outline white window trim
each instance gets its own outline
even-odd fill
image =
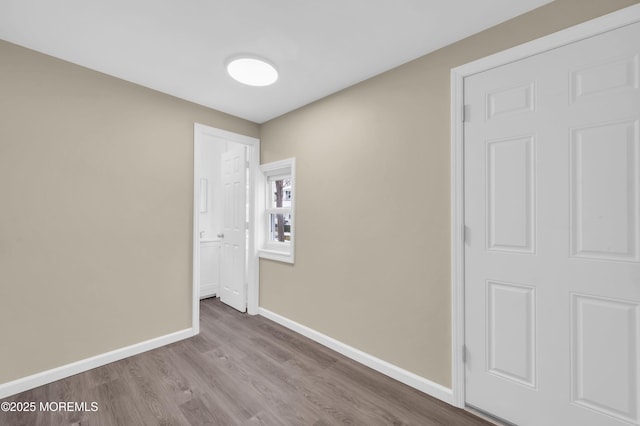
[[[264,184],[263,186],[264,190],[261,214],[261,228],[259,232],[261,236],[260,244],[258,253],[260,258],[274,260],[293,264],[295,260],[295,236],[296,230],[295,203],[296,199],[295,172],[295,157],[264,164],[260,166],[262,172]],[[290,240],[288,244],[269,241],[268,235],[269,227],[267,224],[269,220],[269,214],[275,210],[274,208],[267,208],[267,184],[270,177],[276,177],[279,176],[290,176],[292,196],[291,207],[284,209],[291,212],[291,223]]]

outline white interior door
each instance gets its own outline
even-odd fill
[[[640,24],[635,24],[466,78],[464,88],[465,104],[469,106],[469,118],[465,125],[465,293],[466,403],[519,425],[558,425],[603,426],[640,425],[640,192]]]
[[[242,312],[246,311],[246,281],[245,277],[246,251],[246,226],[247,222],[246,193],[247,184],[246,179],[246,147],[239,144],[229,144],[230,148],[222,156],[222,181],[223,193],[222,206],[223,210],[222,227],[222,244],[220,268],[220,297],[221,301]]]

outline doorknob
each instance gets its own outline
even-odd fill
[[[219,233],[218,232],[217,237],[222,239],[224,238],[224,234],[223,233]]]

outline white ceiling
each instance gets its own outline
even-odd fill
[[[544,4],[551,0],[170,0],[0,0],[0,38],[83,66],[256,122],[261,123]],[[278,68],[281,77],[275,85],[267,87],[248,87],[235,82],[226,73],[225,66],[228,59],[244,52],[266,58]]]

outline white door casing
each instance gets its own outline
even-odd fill
[[[222,206],[223,210],[222,227],[222,244],[220,268],[220,297],[221,301],[242,312],[246,311],[246,283],[245,279],[247,212],[246,203],[246,183],[247,172],[246,147],[238,144],[230,144],[228,151],[222,154],[221,166],[223,195]]]
[[[464,125],[464,218],[466,241],[464,252],[464,325],[466,354],[465,385],[466,403],[520,425],[573,424],[608,426],[640,423],[640,43],[640,24],[635,24],[464,78],[464,102],[470,115]]]
[[[257,253],[257,238],[260,234],[257,230],[261,228],[261,224],[258,220],[260,210],[264,202],[263,191],[256,191],[256,188],[262,188],[264,184],[259,168],[260,160],[260,140],[255,138],[201,124],[194,123],[194,142],[193,221],[192,248],[193,252],[192,267],[192,328],[195,334],[199,334],[200,282],[200,208],[200,189],[202,161],[202,145],[218,139],[243,145],[248,149],[247,157],[249,161],[248,210],[248,237],[246,279],[246,309],[249,315],[254,315],[258,313],[259,296],[259,261]]]

